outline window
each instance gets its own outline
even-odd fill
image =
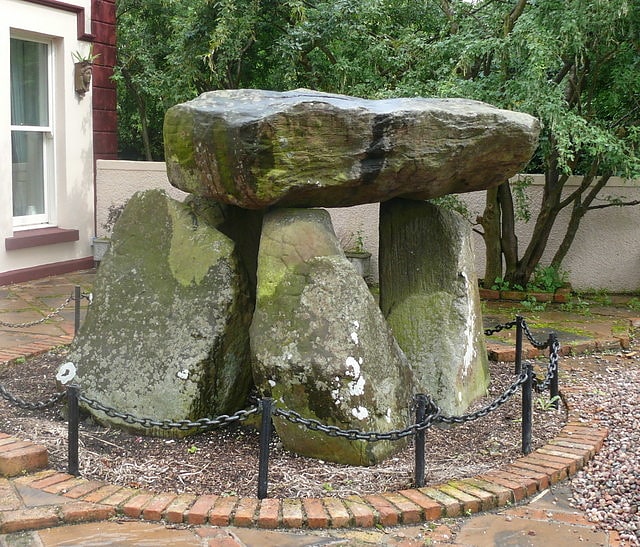
[[[52,47],[48,42],[12,37],[10,41],[11,134],[12,158],[12,194],[14,227],[18,228],[46,224],[50,221],[52,197],[51,187],[53,180],[53,135],[51,115],[51,84],[50,80]]]

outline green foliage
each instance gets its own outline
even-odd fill
[[[546,302],[539,302],[533,295],[528,295],[526,299],[520,303],[523,308],[528,311],[545,311],[547,304]]]
[[[633,311],[640,312],[640,298],[636,297],[632,297],[627,303],[627,307],[628,309]]]
[[[72,57],[74,60],[74,62],[81,63],[87,63],[92,64],[100,55],[100,53],[96,54],[93,53],[93,44],[91,44],[89,50],[88,54],[82,54],[78,51],[72,52]]]
[[[536,398],[535,403],[537,409],[546,412],[553,410],[555,410],[555,406],[560,399],[561,398],[557,395],[550,398],[546,396],[540,396]]]
[[[581,315],[588,316],[592,315],[590,306],[591,306],[590,302],[581,298],[581,297],[577,295],[572,297],[570,301],[560,305],[560,310],[565,311],[571,313],[577,313]]]
[[[466,203],[460,199],[458,195],[452,194],[448,194],[428,201],[438,206],[457,212],[469,222],[473,222],[472,215]]]
[[[533,181],[533,178],[529,176],[522,176],[518,175],[515,180],[511,182],[512,193],[514,198],[515,212],[515,218],[525,222],[529,222],[531,218],[531,214],[528,197],[526,191],[531,185]]]
[[[505,278],[524,286],[542,255],[558,211],[569,206],[577,224],[597,198],[602,205],[624,205],[623,201],[598,196],[612,174],[632,178],[640,176],[638,106],[640,99],[640,57],[636,46],[640,38],[640,2],[629,0],[584,0],[580,3],[555,0],[521,0],[514,2],[447,0],[418,2],[407,0],[161,0],[119,0],[117,4],[118,60],[114,76],[118,86],[120,157],[129,158],[163,159],[162,130],[164,111],[207,90],[244,87],[280,90],[302,87],[372,98],[410,96],[465,97],[532,114],[542,121],[540,145],[527,171],[545,170],[544,213],[536,219],[533,243],[507,266]],[[525,193],[529,180],[512,182],[513,203],[502,202],[503,215],[529,221],[531,215]],[[589,183],[566,194],[563,187],[571,174],[589,175]],[[574,235],[570,235],[552,262],[559,265]],[[449,199],[448,206],[470,217]]]
[[[367,252],[365,246],[363,233],[362,229],[359,229],[354,232],[350,232],[349,234],[343,235],[339,238],[342,249],[347,252],[359,253],[363,253]]]
[[[505,291],[510,289],[510,284],[501,277],[496,277],[493,284],[492,283],[491,289],[494,290]]]
[[[591,297],[594,303],[605,306],[610,306],[613,302],[610,293],[606,290],[602,289],[595,292]]]
[[[553,293],[558,289],[564,286],[568,279],[568,273],[553,266],[539,266],[534,271],[531,283],[527,286],[528,290]]]

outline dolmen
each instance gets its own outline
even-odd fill
[[[507,180],[526,164],[536,148],[540,123],[533,117],[470,100],[411,98],[372,100],[300,89],[291,91],[231,90],[209,92],[167,110],[164,132],[167,173],[171,184],[191,194],[182,204],[155,190],[135,194],[114,227],[111,247],[97,272],[94,301],[71,351],[82,393],[122,412],[170,420],[191,420],[231,413],[246,406],[250,388],[274,400],[277,409],[342,429],[384,433],[400,431],[414,422],[410,410],[415,394],[429,394],[445,414],[460,413],[486,391],[489,379],[469,224],[458,214],[429,202],[432,198],[490,188]],[[284,447],[301,455],[355,465],[375,465],[402,447],[403,442],[329,436],[278,414],[273,422]],[[380,202],[379,299],[375,298],[340,246],[326,208]],[[140,431],[144,426],[88,408],[98,421]],[[153,435],[178,436],[192,431],[146,427]]]

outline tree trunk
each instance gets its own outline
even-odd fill
[[[486,191],[486,203],[483,216],[478,218],[479,223],[483,228],[483,235],[486,251],[486,262],[484,280],[485,287],[491,287],[496,278],[502,278],[502,253],[500,227],[501,217],[498,199],[498,188],[492,188]]]
[[[498,198],[501,214],[501,247],[505,262],[505,277],[509,277],[515,270],[518,262],[518,240],[515,231],[515,214],[514,210],[513,199],[509,182],[506,182],[498,187]]]
[[[562,241],[555,254],[551,263],[552,266],[559,268],[574,240],[582,219],[589,209],[590,206],[600,191],[607,183],[611,175],[601,175],[594,187],[582,201],[582,194],[586,189],[585,187],[583,192],[575,196],[573,200],[574,204],[568,226]]]
[[[545,183],[541,208],[536,220],[531,240],[521,260],[519,260],[513,272],[505,279],[513,285],[518,285],[525,287],[529,281],[545,250],[552,228],[561,209],[560,201],[563,187],[569,177],[561,174],[558,168],[555,158],[551,158],[545,173]]]
[[[122,69],[122,73],[124,77],[125,85],[134,98],[137,105],[141,126],[141,134],[146,161],[153,161],[148,127],[148,123],[146,109],[146,105],[144,99],[138,91],[129,73],[126,69]]]

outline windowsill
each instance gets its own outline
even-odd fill
[[[56,227],[50,227],[48,228],[40,228],[15,231],[12,237],[5,238],[5,249],[8,251],[61,243],[79,241],[79,231],[74,229],[67,229]]]

